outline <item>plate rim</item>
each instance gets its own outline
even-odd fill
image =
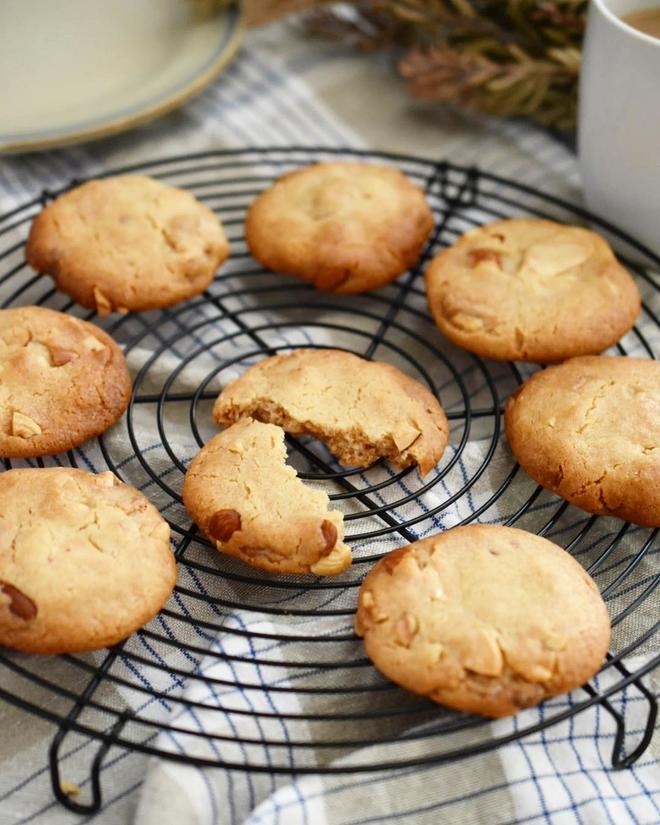
[[[226,43],[212,62],[200,72],[195,74],[189,82],[151,104],[140,108],[135,112],[117,117],[109,116],[102,124],[69,130],[65,128],[60,134],[26,139],[5,141],[0,133],[0,155],[7,155],[38,151],[105,138],[130,129],[157,118],[178,107],[198,93],[221,73],[234,58],[242,42],[245,29],[243,4],[240,0],[233,6],[219,10],[222,17],[228,19],[229,35]]]

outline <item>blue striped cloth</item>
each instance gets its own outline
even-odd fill
[[[450,823],[656,823],[660,821],[660,768],[657,763],[657,741],[631,770],[612,772],[610,762],[615,733],[611,715],[597,704],[576,716],[488,753],[448,764],[358,774],[294,777],[196,768],[113,749],[103,763],[104,808],[94,822],[145,825],[295,823],[351,825],[382,822]],[[448,124],[419,123],[399,97],[397,120],[391,118],[386,134],[355,114],[373,105],[373,91],[351,58],[302,45],[286,30],[277,28],[250,38],[249,45],[225,76],[177,113],[125,136],[81,147],[0,161],[0,210],[7,210],[45,188],[55,189],[73,177],[93,175],[117,165],[221,146],[319,145],[364,147],[374,145],[483,167],[573,199],[578,178],[572,154],[540,132],[524,125],[466,119]],[[319,678],[310,668],[256,667],[252,660],[285,659],[288,651],[267,637],[291,629],[291,623],[241,609],[222,610],[223,631],[215,635],[198,628],[190,642],[207,654],[165,649],[143,634],[130,641],[128,650],[205,678],[189,679],[149,667],[137,668],[134,659],[122,657],[119,668],[130,684],[158,690],[167,698],[154,700],[131,688],[117,689],[127,708],[180,729],[178,733],[148,733],[142,741],[172,752],[231,762],[283,760],[281,748],[272,753],[259,740],[293,738],[313,744],[316,734],[312,727],[286,721],[291,714],[335,712],[337,699],[277,690]],[[34,720],[14,714],[8,720],[23,732],[11,764],[0,761],[0,824],[84,822],[55,805],[49,791],[45,749],[50,731]],[[439,499],[432,491],[401,509],[401,515],[420,518],[413,532],[420,536],[451,526],[485,503],[511,467],[505,445],[498,443],[486,475],[440,517],[426,517]],[[587,699],[578,692],[478,729],[477,739],[507,736]],[[182,314],[166,313],[161,328],[128,355],[134,374],[145,363],[162,338],[176,328],[188,328],[213,311],[193,303]],[[445,496],[457,491],[482,463],[491,442],[476,429],[439,493]],[[612,704],[625,718],[630,749],[646,724],[647,702],[634,685],[612,697]],[[126,432],[119,426],[107,441],[113,455],[126,453],[120,471],[163,507],[171,506],[126,450]],[[63,775],[88,790],[87,767],[97,745],[74,739],[65,743],[61,760]],[[154,465],[166,481],[173,468],[146,413],[135,421]],[[602,588],[612,583],[649,531],[630,529],[615,563],[598,571]],[[391,746],[374,745],[336,756],[337,767],[375,765],[392,756]],[[318,332],[311,340],[304,329],[284,331],[270,342],[280,347],[314,343],[354,346],[354,342]],[[397,758],[423,759],[439,743],[420,737],[401,740]],[[605,522],[582,548],[586,565],[615,533],[619,525]],[[172,420],[170,438],[178,455],[189,461],[196,448],[186,428]],[[389,537],[360,541],[353,547],[357,558],[397,547],[402,540]],[[562,544],[586,519],[573,510],[573,521],[559,521],[549,535]],[[524,525],[531,529],[546,521],[553,505],[549,497],[540,497]],[[189,352],[184,348],[159,361],[151,378],[155,385]],[[352,633],[346,616],[324,621],[322,629],[330,638]],[[212,322],[187,344],[196,347],[223,331],[223,321],[211,315]],[[181,380],[189,388],[207,373],[209,363],[199,358]],[[474,397],[485,391],[478,374],[467,365],[459,370]],[[103,457],[93,447],[80,452],[81,466],[103,470]],[[203,592],[207,582],[190,570],[180,573],[179,584]],[[657,547],[638,572],[634,586],[641,588],[657,562]],[[314,617],[296,619],[296,633],[317,633],[318,623]],[[396,496],[414,491],[419,482],[409,476],[396,487]],[[310,606],[311,595],[294,592],[284,604]],[[610,604],[615,613],[631,595],[614,590]],[[461,402],[446,385],[442,401],[449,410]],[[328,763],[323,753],[309,747],[309,766]],[[627,667],[641,666],[654,649],[647,645]],[[165,635],[172,633],[171,620],[161,615],[154,626]],[[600,677],[604,689],[622,676],[610,669]],[[258,690],[239,690],[234,683],[253,680],[259,674]],[[485,520],[499,522],[511,514],[490,509]],[[191,603],[178,594],[176,612],[191,610]],[[360,697],[350,693],[341,702],[360,708]],[[356,657],[356,642],[346,641],[346,658]],[[253,746],[231,742],[235,736],[257,740]],[[184,513],[167,510],[167,516],[186,524]],[[475,734],[463,734],[456,745],[473,743]],[[521,503],[534,486],[522,484],[519,493]],[[227,710],[263,713],[259,720]],[[375,725],[364,738],[378,739]],[[378,110],[387,109],[388,99],[383,95]],[[402,734],[424,734],[424,726]],[[389,488],[378,503],[391,501]],[[354,102],[343,111],[342,97]],[[631,353],[640,342],[626,341]],[[225,738],[205,739],[199,732]]]

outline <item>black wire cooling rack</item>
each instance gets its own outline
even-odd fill
[[[616,769],[632,765],[648,746],[656,724],[657,700],[641,679],[660,663],[655,643],[658,532],[588,515],[535,486],[513,461],[502,438],[502,404],[531,370],[524,365],[490,362],[454,348],[438,333],[427,311],[421,274],[426,260],[469,228],[506,216],[529,215],[594,225],[660,267],[660,257],[578,207],[524,185],[476,169],[400,155],[328,149],[291,148],[218,151],[160,160],[113,171],[143,173],[188,189],[217,212],[231,238],[232,258],[204,295],[169,310],[101,319],[75,306],[24,263],[24,242],[32,217],[59,192],[47,191],[0,218],[0,293],[5,307],[38,303],[96,320],[120,342],[136,372],[132,399],[123,423],[82,450],[28,463],[111,470],[146,493],[170,520],[179,568],[177,590],[161,615],[129,640],[104,652],[45,659],[0,650],[0,697],[57,725],[49,756],[54,793],[69,809],[88,814],[101,806],[100,767],[109,747],[135,750],[194,765],[277,774],[364,772],[455,760],[527,736],[598,705],[606,715],[600,735],[612,738],[611,763]],[[554,538],[590,570],[608,603],[613,623],[613,648],[599,676],[579,691],[500,724],[452,712],[396,688],[373,669],[351,627],[358,587],[369,568],[384,552],[433,531],[477,520],[513,524]],[[343,468],[314,440],[288,438],[290,460],[309,483],[321,485],[346,515],[347,537],[356,557],[352,568],[337,579],[274,577],[219,555],[197,533],[181,506],[181,484],[187,463],[213,431],[209,407],[223,383],[260,357],[300,346],[334,346],[394,363],[426,384],[440,397],[451,424],[451,446],[437,469],[422,482],[412,468],[394,473],[382,461],[367,471]],[[301,282],[263,271],[248,254],[243,237],[244,213],[253,198],[286,169],[336,157],[397,165],[426,191],[438,224],[417,265],[394,284],[369,295],[341,296],[320,293]],[[660,351],[660,283],[651,271],[627,260],[645,298],[638,325],[617,347],[619,353],[655,358]],[[61,789],[60,761],[75,738],[98,743],[89,778],[91,801],[76,801]],[[643,706],[642,724],[630,725],[626,708]],[[202,730],[189,724],[189,711],[207,716]]]

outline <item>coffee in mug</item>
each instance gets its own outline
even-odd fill
[[[652,7],[639,10],[623,15],[622,20],[632,27],[643,33],[660,39],[660,4]]]

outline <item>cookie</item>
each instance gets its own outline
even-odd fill
[[[342,293],[359,293],[379,288],[389,283],[415,264],[435,221],[423,192],[398,170],[388,167],[352,162],[330,162],[316,164],[286,174],[256,199],[249,209],[246,220],[246,241],[253,256],[267,268],[297,276],[321,289]]]
[[[166,602],[175,584],[176,566],[169,540],[169,525],[139,491],[119,481],[110,471],[97,475],[72,468],[12,469],[0,474],[0,645],[27,652],[53,654],[97,649],[114,645],[148,622]]]
[[[252,566],[274,573],[311,573],[322,576],[340,574],[351,564],[351,550],[343,542],[343,515],[337,511],[328,511],[329,499],[324,492],[307,487],[298,478],[294,469],[287,464],[283,429],[245,418],[211,439],[191,462],[184,479],[183,499],[187,512],[219,551],[237,558]]]
[[[96,326],[71,316],[42,307],[30,306],[0,311],[0,457],[32,457],[58,453],[75,447],[109,429],[124,413],[131,395],[131,380],[123,354],[112,338]]]
[[[537,373],[522,385],[506,405],[505,422],[508,441],[517,460],[536,482],[590,513],[613,516],[648,527],[660,527],[660,362],[628,357],[580,357]]]
[[[200,293],[210,284],[220,264],[227,258],[229,249],[221,224],[213,212],[198,201],[188,192],[143,176],[126,175],[87,182],[60,196],[37,216],[31,227],[26,252],[28,262],[36,271],[51,275],[59,288],[83,306],[96,309],[101,316],[114,311],[139,311],[170,306]]]
[[[230,424],[245,416],[276,424],[293,434],[308,434],[322,440],[344,465],[367,467],[382,456],[401,468],[417,463],[421,476],[426,475],[438,462],[447,444],[448,432],[447,419],[438,401],[428,389],[389,364],[364,359],[344,351],[329,349],[310,350],[302,349],[263,360],[225,388],[216,400],[213,410],[214,419],[222,426]]]
[[[632,278],[617,261],[605,240],[589,230],[537,219],[509,219],[470,231],[432,260],[425,273],[428,304],[438,327],[453,343],[480,356],[497,359],[549,363],[580,355],[598,354],[614,344],[632,328],[640,310],[640,294]]]
[[[473,524],[433,535],[386,555],[371,570],[360,588],[355,630],[363,637],[368,657],[385,676],[408,690],[455,709],[495,717],[511,715],[542,700],[581,686],[597,672],[606,654],[611,634],[607,610],[593,580],[569,554],[548,540],[515,528]]]

